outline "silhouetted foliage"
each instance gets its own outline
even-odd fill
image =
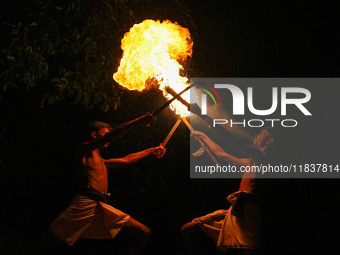
[[[1,79],[4,91],[11,88],[28,90],[35,87],[41,96],[41,105],[52,104],[61,101],[65,101],[90,108],[99,104],[102,110],[116,109],[119,103],[119,99],[112,76],[117,60],[120,42],[116,37],[121,25],[121,19],[129,13],[124,1],[111,1],[107,0],[95,1],[36,1],[22,3],[24,5],[17,8],[18,2],[6,1],[5,15],[8,19],[2,24],[3,28],[1,37],[5,39],[1,50],[2,56],[1,64],[2,68]]]
[[[4,21],[2,25],[1,36],[3,40],[1,50],[1,73],[2,93],[9,89],[21,89],[28,90],[34,87],[40,95],[41,105],[52,104],[63,101],[89,108],[100,106],[102,111],[117,109],[119,102],[117,86],[112,77],[113,73],[117,68],[121,56],[120,41],[124,34],[135,23],[141,22],[144,18],[169,19],[176,19],[172,14],[181,14],[189,25],[193,25],[189,12],[179,0],[165,5],[156,1],[119,1],[105,0],[93,1],[87,0],[79,1],[35,1],[8,1],[2,2],[3,17]]]

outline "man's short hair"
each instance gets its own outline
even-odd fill
[[[112,129],[111,125],[107,123],[98,121],[93,121],[95,122],[91,122],[88,126],[88,130],[90,134],[93,131],[98,132],[100,129],[107,128],[110,130]]]
[[[265,127],[263,128],[262,128],[261,132],[265,130],[269,133],[274,140],[276,140],[278,137],[278,135],[280,132],[277,127],[276,129],[272,127]]]
[[[273,161],[278,160],[280,159],[282,154],[281,151],[281,134],[282,130],[279,128],[268,127],[264,127],[263,129],[262,127],[262,131],[266,130],[274,141],[266,150],[266,153]]]

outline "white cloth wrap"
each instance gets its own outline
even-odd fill
[[[131,216],[109,205],[99,201],[95,201],[83,195],[77,195],[69,207],[58,216],[50,226],[50,231],[71,246],[75,243],[78,238],[103,239],[113,239],[118,233]]]
[[[260,238],[260,224],[261,220],[259,206],[256,204],[251,202],[245,201],[243,207],[243,216],[241,217],[234,215],[233,210],[238,200],[242,193],[242,191],[238,191],[231,194],[226,198],[231,204],[228,210],[219,210],[201,217],[193,219],[193,222],[199,225],[217,244],[217,248],[223,252],[227,252],[230,248],[247,249],[261,249]]]

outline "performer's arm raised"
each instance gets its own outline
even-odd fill
[[[150,148],[140,152],[132,153],[122,158],[114,158],[106,160],[103,161],[108,169],[124,166],[130,165],[136,163],[144,158],[151,156],[155,156],[159,158],[163,156],[165,153],[165,148],[162,146],[157,146],[159,147]]]
[[[112,129],[111,132],[108,128],[102,132],[106,132],[106,134],[102,136],[97,134],[94,130],[91,134],[93,140],[89,142],[81,144],[78,149],[78,153],[84,155],[98,148],[100,148],[104,147],[109,143],[125,134],[127,131],[134,127],[138,125],[148,125],[154,121],[154,117],[150,114],[149,113],[140,117],[128,122],[122,124]]]

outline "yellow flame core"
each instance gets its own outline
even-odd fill
[[[178,93],[189,85],[189,81],[186,77],[180,76],[180,71],[184,69],[182,65],[192,56],[192,49],[193,43],[190,36],[189,30],[167,20],[162,22],[151,20],[144,20],[142,23],[134,25],[124,36],[121,46],[123,54],[118,70],[113,76],[114,80],[123,86],[131,90],[136,90],[141,91],[148,87],[151,79],[156,79],[160,89],[167,98],[173,98],[166,92],[165,88],[169,86]],[[189,114],[186,107],[176,100],[169,106],[178,114],[182,116],[188,116]],[[184,93],[182,97],[189,102],[190,98],[189,93]]]

